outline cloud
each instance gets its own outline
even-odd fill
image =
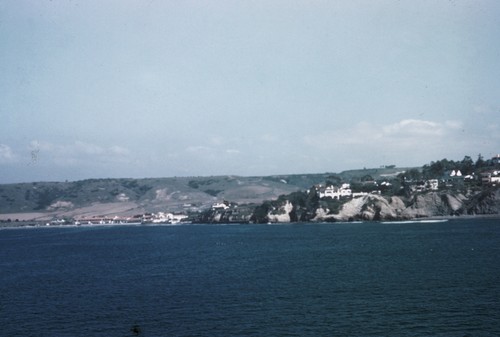
[[[128,156],[130,155],[130,151],[126,148],[119,146],[116,145],[109,147],[108,152],[113,155],[118,156]]]
[[[445,125],[430,121],[410,119],[406,119],[396,123],[382,127],[382,135],[384,138],[393,137],[403,137],[403,138],[427,136],[441,136],[445,133],[446,125]]]
[[[189,155],[194,155],[199,157],[203,157],[213,159],[222,158],[226,156],[240,154],[241,152],[240,150],[233,148],[227,148],[211,147],[200,145],[194,145],[186,147],[185,152]]]
[[[78,153],[84,154],[92,156],[97,155],[102,155],[106,153],[106,149],[100,146],[94,144],[82,142],[83,141],[75,141],[75,143],[69,146],[66,146],[66,149],[70,150],[75,151]]]
[[[472,111],[476,114],[474,115],[480,115],[491,116],[499,112],[500,111],[500,107],[489,104],[487,104],[481,103],[483,104],[478,104],[472,107]]]
[[[212,151],[212,148],[206,146],[196,145],[192,145],[194,146],[189,146],[186,148],[186,152],[191,153],[207,153]]]
[[[61,166],[72,166],[92,163],[95,164],[107,164],[115,162],[127,162],[131,160],[131,154],[129,150],[121,146],[115,145],[107,147],[81,141],[77,141],[67,144],[58,144],[45,141],[37,141],[31,141],[28,147],[32,155],[32,159],[41,163],[46,162],[52,162]]]
[[[405,165],[418,165],[427,163],[433,160],[444,158],[460,158],[464,156],[489,151],[484,149],[485,132],[465,135],[462,121],[452,120],[441,122],[431,120],[409,119],[404,119],[393,123],[388,124],[361,122],[350,127],[338,128],[312,135],[308,135],[303,138],[303,144],[308,147],[310,153],[334,164],[339,162],[357,166],[372,165],[378,161],[381,165],[388,162]]]
[[[372,124],[365,122],[361,122],[351,127],[342,128],[313,135],[308,135],[304,137],[304,142],[309,145],[320,147],[335,147],[341,145],[362,145],[366,146],[379,145],[389,145],[393,146],[405,144],[409,145],[416,144],[429,139],[438,140],[461,128],[462,123],[458,121],[448,121],[441,123],[431,121],[412,119],[406,119],[395,123],[384,125]]]
[[[4,144],[0,144],[0,164],[11,163],[15,163],[18,159],[18,158],[13,151],[10,146]]]

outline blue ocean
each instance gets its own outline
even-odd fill
[[[439,223],[359,223],[252,225],[113,226],[93,227],[10,229],[0,229],[0,336],[322,336],[500,336],[500,221],[491,219],[462,219]]]

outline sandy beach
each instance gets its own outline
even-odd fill
[[[86,207],[65,210],[61,210],[46,212],[35,212],[13,213],[8,213],[0,214],[0,221],[8,221],[9,219],[13,222],[17,221],[50,221],[56,219],[69,218],[73,218],[77,219],[82,217],[95,216],[129,216],[137,214],[142,214],[146,211],[137,204],[133,202],[118,202],[114,203],[96,203]]]

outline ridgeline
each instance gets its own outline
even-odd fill
[[[139,216],[161,212],[187,215],[190,222],[212,223],[327,222],[361,220],[403,220],[419,218],[473,215],[500,215],[500,165],[497,157],[484,161],[480,155],[476,162],[467,156],[461,161],[440,160],[421,167],[398,168],[393,165],[374,169],[351,170],[338,173],[279,175],[256,177],[225,176],[130,179],[93,179],[71,182],[37,182],[0,185],[0,222],[7,223],[29,221],[48,221],[62,219],[67,223],[86,217]]]

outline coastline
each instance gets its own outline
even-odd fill
[[[166,224],[144,223],[137,222],[125,223],[82,224],[76,224],[72,223],[64,224],[54,224],[50,223],[51,215],[46,213],[10,213],[8,214],[0,214],[0,230],[4,229],[39,228],[67,228],[90,227],[134,226],[175,226],[189,224],[205,224],[203,223],[194,223],[190,222],[174,224]],[[500,220],[500,214],[477,214],[475,215],[460,215],[440,216],[418,217],[412,218],[372,221],[357,221],[355,222],[378,223],[390,223],[430,222],[444,222],[448,220],[453,220],[496,219]],[[282,225],[299,223],[308,224],[320,224],[321,222],[304,221],[306,222],[283,222],[275,223],[275,225]],[[8,222],[2,219],[10,218],[12,216],[19,221],[12,221]],[[234,225],[240,225],[249,224],[246,222],[230,223]],[[344,223],[349,223],[341,221],[329,222],[327,224]],[[209,223],[212,225],[224,225],[227,223]],[[40,214],[45,214],[45,216],[40,216]]]

